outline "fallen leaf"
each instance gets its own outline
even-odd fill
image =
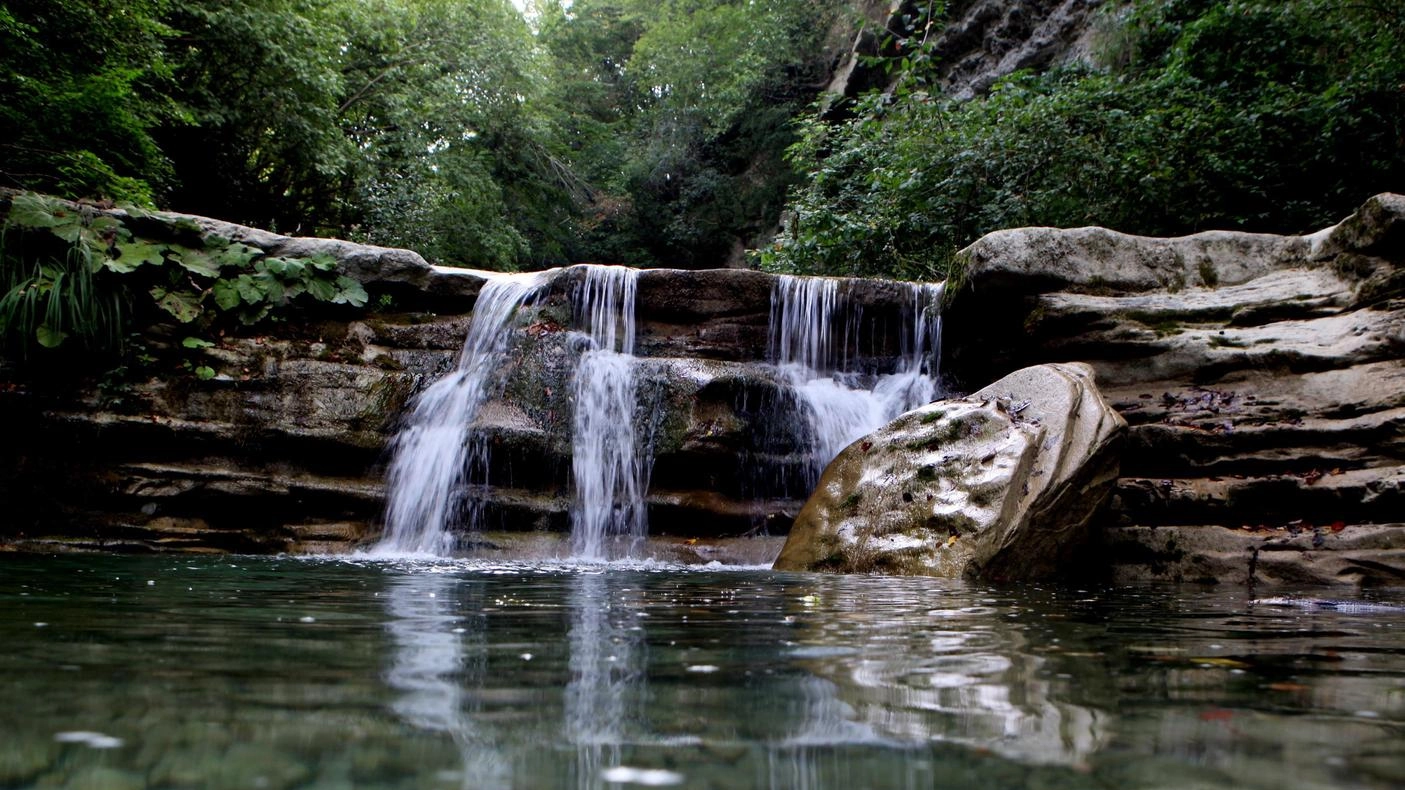
[[[1343,521],[1338,520],[1338,521],[1333,522],[1330,526],[1331,531],[1335,533],[1343,531],[1346,525]]]

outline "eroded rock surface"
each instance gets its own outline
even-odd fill
[[[102,381],[0,379],[0,404],[6,417],[6,451],[0,458],[0,494],[9,505],[0,527],[0,546],[46,550],[283,552],[344,550],[379,538],[389,445],[410,400],[454,366],[470,325],[472,309],[488,273],[432,267],[414,253],[322,239],[297,239],[194,216],[183,223],[284,256],[327,254],[368,289],[370,307],[294,311],[285,322],[251,328],[229,326],[210,349],[183,349],[184,328],[171,323],[147,327],[140,338],[154,363]],[[649,440],[653,471],[648,502],[652,535],[696,538],[700,557],[714,538],[785,530],[806,493],[797,488],[781,496],[758,481],[760,475],[783,476],[805,466],[804,448],[772,435],[781,385],[767,358],[773,275],[750,271],[648,270],[638,277],[638,421]],[[569,531],[573,373],[584,347],[571,299],[584,279],[584,266],[543,273],[541,298],[516,317],[510,353],[499,372],[501,390],[479,411],[474,429],[492,444],[490,488],[478,492],[484,529]],[[852,281],[847,285],[864,304],[865,321],[855,342],[872,351],[875,366],[893,365],[900,353],[899,315],[910,307],[907,292],[883,281]],[[203,382],[188,371],[195,364],[212,367],[216,377]],[[151,232],[170,227],[179,215],[163,215]]]
[[[969,248],[971,287],[955,301],[946,370],[975,383],[1006,370],[1049,361],[1083,360],[1092,366],[1104,395],[1130,424],[1118,485],[1098,531],[1104,548],[1093,564],[1106,564],[1115,580],[1155,579],[1236,583],[1405,583],[1405,529],[1399,486],[1405,457],[1405,196],[1381,194],[1336,227],[1300,238],[1212,232],[1178,239],[1143,239],[1099,229],[1022,229],[991,234]]]
[[[1099,395],[1088,365],[1050,364],[1020,370],[965,398],[939,401],[908,413],[845,449],[826,469],[818,487],[799,514],[776,565],[776,569],[890,573],[958,578],[1030,579],[1056,575],[1072,553],[1085,545],[1088,522],[1110,491],[1118,469],[1117,440],[1126,425]]]

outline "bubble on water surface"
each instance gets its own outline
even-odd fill
[[[61,743],[74,743],[83,744],[96,749],[108,749],[117,748],[125,744],[122,739],[97,732],[89,731],[63,731],[55,734],[54,740]]]
[[[684,776],[676,772],[662,769],[643,769],[624,766],[617,766],[603,770],[600,778],[609,783],[632,784],[647,786],[665,786],[681,784],[684,780]]]

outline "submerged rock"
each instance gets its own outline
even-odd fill
[[[775,567],[781,570],[875,572],[960,578],[1041,578],[1057,574],[1063,561],[1084,544],[1090,518],[1110,492],[1118,470],[1116,443],[1126,424],[1104,401],[1093,382],[1091,367],[1079,364],[1051,364],[1020,370],[968,397],[937,402],[915,410],[846,448],[825,470],[818,487],[799,514]]]

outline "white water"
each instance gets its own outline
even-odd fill
[[[941,324],[940,309],[942,284],[897,284],[910,289],[910,300],[904,319],[900,360],[894,372],[874,375],[861,369],[860,329],[863,321],[862,305],[850,301],[842,291],[842,280],[781,276],[773,289],[770,321],[771,353],[783,380],[792,388],[799,402],[805,430],[813,437],[810,482],[812,486],[821,471],[844,447],[909,410],[930,402],[938,393]]]
[[[579,559],[604,560],[607,541],[614,536],[638,539],[647,533],[646,496],[648,465],[640,452],[635,429],[636,382],[634,369],[636,269],[616,266],[590,266],[576,301],[578,315],[592,347],[581,356],[574,384],[573,477],[576,493],[572,509],[572,550]]]
[[[451,530],[467,503],[466,485],[486,483],[486,479],[473,481],[474,472],[486,478],[486,444],[474,441],[469,429],[483,403],[491,396],[512,335],[513,320],[518,309],[537,295],[542,281],[539,273],[492,276],[483,286],[474,309],[468,335],[455,370],[427,387],[415,400],[409,417],[392,444],[393,458],[389,473],[385,534],[373,553],[447,555],[454,548]],[[467,520],[475,520],[471,508]]]

